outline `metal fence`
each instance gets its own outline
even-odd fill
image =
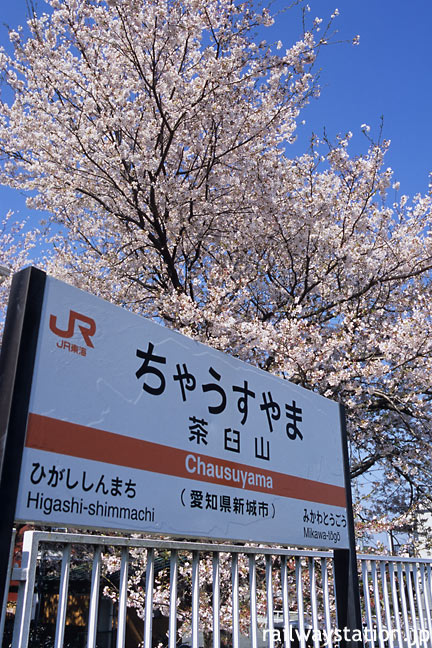
[[[365,643],[369,646],[405,646],[428,647],[432,646],[432,559],[401,558],[392,556],[360,556],[363,592],[364,621],[366,630]]]
[[[304,648],[336,647],[343,638],[344,629],[337,625],[332,552],[287,550],[275,548],[148,540],[120,537],[27,531],[24,535],[21,565],[12,569],[12,581],[19,582],[17,602],[4,602],[0,629],[1,647],[118,648],[142,645],[146,648],[161,645],[171,648],[189,644],[190,648],[232,646]],[[432,560],[410,559],[390,556],[358,555],[361,589],[363,628],[358,630],[368,648],[405,647],[432,648]],[[133,633],[129,632],[133,615]]]

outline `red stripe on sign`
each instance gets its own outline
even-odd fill
[[[345,489],[341,487],[229,461],[150,442],[31,413],[29,417],[25,447],[126,467],[157,473],[244,489],[250,491],[262,492],[284,497],[343,507],[346,507]]]

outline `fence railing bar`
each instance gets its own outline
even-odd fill
[[[325,557],[332,559],[333,551],[277,549],[270,547],[261,547],[206,543],[185,542],[166,540],[158,540],[123,537],[114,538],[110,536],[81,534],[74,534],[58,532],[33,531],[36,541],[61,544],[99,544],[113,546],[127,546],[133,548],[139,547],[170,550],[175,549],[182,551],[215,551],[233,553],[239,553],[255,555],[285,555],[291,557],[308,557],[312,555],[317,558]],[[404,563],[421,563],[432,565],[432,558],[410,558],[398,556],[366,554],[357,554],[358,560],[390,561]]]
[[[144,648],[152,648],[152,634],[153,612],[153,601],[154,579],[154,568],[155,554],[154,549],[149,548],[147,552],[146,579],[145,584],[145,596],[144,619]]]
[[[322,581],[323,593],[324,615],[325,627],[327,634],[327,639],[326,644],[328,648],[333,648],[332,629],[331,615],[330,608],[329,586],[328,569],[328,564],[327,559],[321,557],[321,569]]]
[[[414,600],[413,583],[412,573],[410,563],[405,566],[406,584],[407,582],[408,597],[412,627],[414,634],[414,639],[416,648],[420,648],[418,629]],[[410,629],[408,634],[409,640]]]
[[[168,648],[176,648],[177,642],[177,598],[178,576],[178,554],[177,550],[172,550],[170,554],[170,586],[168,634]]]
[[[403,622],[405,630],[405,638],[408,639],[410,634],[410,630],[407,605],[405,589],[404,572],[402,563],[398,563],[397,566],[399,587],[400,597],[402,608],[402,614]]]
[[[428,590],[426,575],[425,565],[420,563],[420,570],[421,586],[423,594],[424,606],[424,611],[425,615],[428,634],[428,638],[429,640],[425,643],[432,648],[432,621],[431,614],[430,597],[430,593]]]
[[[34,531],[24,533],[21,568],[25,574],[25,580],[21,581],[19,585],[17,605],[16,608],[16,616],[13,633],[12,644],[12,648],[22,648],[26,647],[28,643],[33,602],[36,570],[39,541]]]
[[[102,546],[96,544],[94,551],[90,592],[90,599],[88,623],[87,642],[87,648],[96,648],[96,643],[98,614],[99,594],[100,584],[101,564]]]
[[[301,558],[296,556],[295,572],[296,570],[296,579],[297,601],[298,614],[299,634],[300,634],[299,641],[301,648],[306,648],[305,633],[304,605],[303,592],[303,586]]]
[[[425,581],[426,585],[425,586],[429,603],[430,614],[431,624],[432,625],[432,564],[424,564],[425,572],[426,572]],[[432,645],[432,628],[431,630],[431,647]]]
[[[333,591],[336,597],[337,586],[336,588],[336,573],[334,568],[332,571]],[[335,612],[336,628],[340,628],[340,626],[338,614],[338,607],[336,604],[335,609],[336,607]]]
[[[363,586],[363,592],[365,607],[366,622],[366,626],[368,631],[367,638],[370,648],[374,648],[373,631],[373,625],[371,603],[369,585],[369,581],[368,560],[362,560],[361,563],[362,568]]]
[[[378,563],[382,561],[387,562],[391,561],[395,563],[399,562],[404,564],[413,563],[417,563],[421,562],[425,564],[432,564],[432,558],[413,558],[401,556],[388,555],[368,554],[357,554],[357,558],[360,560],[365,560],[374,561]]]
[[[257,648],[257,595],[256,572],[256,558],[253,554],[249,556],[249,577],[250,599],[250,630],[251,648]]]
[[[117,628],[116,648],[124,648],[125,644],[126,632],[127,610],[128,575],[129,552],[127,547],[123,547],[121,554],[120,574],[118,607]]]
[[[383,562],[379,563],[381,579],[381,583],[383,595],[384,617],[385,617],[386,629],[388,633],[388,640],[390,648],[394,648],[393,628],[389,597],[388,594],[387,569],[387,563]]]
[[[398,645],[401,646],[403,645],[403,638],[401,629],[400,616],[400,612],[397,587],[398,583],[394,566],[393,562],[389,562],[389,576],[390,584],[392,595],[394,618],[398,640]]]
[[[428,648],[427,643],[427,639],[426,628],[423,610],[423,598],[422,593],[420,588],[420,584],[418,574],[418,565],[414,565],[413,568],[414,590],[417,603],[418,614],[418,618],[420,623],[420,634],[419,641],[424,644],[424,648]]]
[[[71,545],[67,544],[63,549],[59,588],[59,598],[58,602],[56,624],[54,646],[56,648],[62,648],[64,640],[64,633],[65,629],[69,582]]]
[[[376,624],[378,636],[378,641],[380,648],[384,648],[383,633],[383,629],[381,613],[381,607],[379,585],[377,567],[376,561],[371,561],[371,571],[372,581],[374,600],[374,605],[376,613]]]
[[[219,553],[215,551],[212,556],[212,567],[213,581],[212,585],[213,605],[213,648],[220,648],[220,576],[220,572]]]
[[[267,612],[267,626],[268,648],[274,648],[275,643],[274,638],[274,615],[273,592],[272,563],[272,557],[268,555],[265,556],[266,574],[266,590]]]
[[[432,626],[432,568],[430,564],[428,565],[424,564],[425,572],[425,589],[427,593],[427,596],[429,604],[429,617],[431,622],[431,626]],[[432,647],[432,627],[431,627],[431,631],[430,642]]]
[[[182,551],[191,551],[207,552],[217,551],[227,553],[236,553],[256,555],[285,555],[291,557],[309,557],[312,552],[315,557],[332,557],[333,553],[329,551],[278,549],[269,546],[263,547],[210,543],[201,543],[165,540],[158,540],[124,537],[116,537],[99,535],[75,534],[56,532],[34,531],[35,541],[59,544],[86,544],[91,545],[126,546],[132,548],[148,548],[168,550],[175,549]]]
[[[199,551],[193,551],[192,556],[192,648],[199,648]]]
[[[289,609],[289,598],[288,577],[287,560],[286,556],[282,556],[281,561],[281,574],[282,596],[283,621],[284,641],[284,648],[291,648],[290,616]]]
[[[231,558],[232,601],[232,648],[239,648],[240,635],[239,626],[239,619],[240,615],[239,604],[239,577],[238,554],[233,554]]]
[[[425,564],[425,568],[427,572],[427,579],[428,589],[429,599],[431,602],[431,611],[432,609],[432,565],[430,564]]]
[[[315,560],[311,557],[309,557],[308,560],[309,575],[310,589],[311,607],[312,619],[313,641],[315,648],[319,648],[320,646],[319,636],[318,615],[317,601],[316,586],[316,577]]]

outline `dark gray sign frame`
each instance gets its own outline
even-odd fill
[[[46,278],[46,274],[40,270],[30,267],[19,272],[13,277],[2,343],[0,359],[0,502],[2,512],[0,518],[0,602],[4,602],[8,580],[8,560],[13,528],[22,457],[25,439],[30,396]]]

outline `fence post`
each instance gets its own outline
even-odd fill
[[[28,645],[34,598],[34,593],[36,572],[38,553],[38,539],[37,532],[33,531],[28,531],[24,533],[22,557],[22,562],[19,588],[12,642],[12,648],[27,648]]]
[[[350,475],[345,414],[344,406],[340,404],[340,414],[344,467],[349,549],[334,549],[334,569],[336,604],[338,628],[342,633],[340,647],[359,648],[363,647],[362,634],[362,625],[359,584],[356,552]]]

